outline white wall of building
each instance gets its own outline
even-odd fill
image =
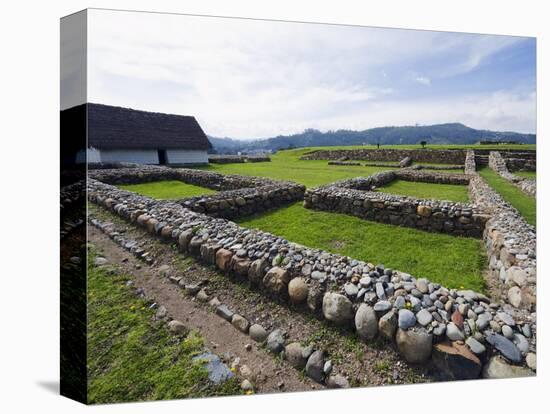
[[[159,160],[157,150],[98,150],[94,148],[88,148],[86,152],[82,151],[77,152],[76,163],[83,163],[87,161],[91,163],[108,162],[125,162],[143,164],[158,164]],[[208,155],[206,151],[202,150],[166,150],[167,164],[208,164]]]
[[[188,150],[170,149],[166,151],[167,161],[168,164],[208,164],[208,156],[206,150]]]
[[[101,156],[100,151],[94,148],[88,148],[86,151],[82,150],[77,153],[76,158],[76,163],[83,163],[87,162],[92,163],[97,163],[101,162]]]
[[[157,150],[101,150],[101,162],[123,162],[143,164],[158,164],[158,154]]]

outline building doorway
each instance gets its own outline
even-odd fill
[[[166,150],[164,149],[158,149],[158,159],[159,165],[166,165],[167,161],[166,156]]]

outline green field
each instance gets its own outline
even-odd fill
[[[516,171],[518,172],[513,172],[514,175],[527,178],[536,180],[536,171]]]
[[[388,170],[388,168],[378,167],[352,166],[329,166],[326,160],[314,161],[304,161],[299,159],[304,153],[310,151],[310,149],[299,149],[297,150],[279,151],[278,153],[271,156],[272,162],[246,163],[224,164],[211,164],[203,168],[212,171],[227,174],[237,174],[253,176],[260,176],[283,180],[289,180],[303,184],[307,187],[310,188],[340,180],[354,177],[371,175],[376,172]]]
[[[484,167],[477,172],[487,181],[489,185],[501,195],[505,201],[509,203],[519,211],[528,223],[536,226],[536,199],[526,194],[513,184],[501,177],[494,171],[488,167]]]
[[[406,181],[402,180],[395,180],[384,186],[377,189],[376,191],[414,197],[424,199],[434,199],[461,202],[469,202],[468,191],[468,187],[465,185],[443,184],[438,184]]]
[[[376,264],[382,263],[387,266],[441,283],[450,288],[465,288],[483,291],[485,287],[482,272],[485,266],[485,261],[480,240],[426,232],[408,228],[372,222],[348,215],[316,211],[303,208],[302,203],[298,202],[289,206],[253,217],[237,220],[241,225],[251,228],[257,228],[306,246],[318,248]]]
[[[209,382],[207,372],[201,363],[191,359],[204,351],[203,340],[197,332],[191,332],[186,337],[169,334],[163,323],[153,321],[154,310],[149,309],[149,304],[135,295],[132,287],[126,287],[127,277],[110,273],[102,268],[95,267],[92,254],[88,271],[88,348],[88,400],[90,404],[201,397],[242,394],[238,382],[232,379],[217,387]]]
[[[238,174],[256,176],[262,176],[277,179],[294,181],[305,185],[306,187],[311,188],[341,180],[361,176],[367,176],[382,171],[390,170],[393,168],[385,167],[347,166],[328,165],[328,160],[315,160],[307,161],[299,159],[302,155],[315,149],[360,148],[369,148],[369,146],[360,146],[356,147],[326,147],[304,148],[280,151],[271,156],[271,162],[249,163],[219,164],[211,164],[202,168],[212,171],[227,174]],[[441,171],[444,172],[455,172],[462,173],[462,170]],[[363,163],[367,161],[362,160]]]
[[[156,199],[161,200],[165,200],[186,198],[196,196],[211,194],[215,193],[216,191],[207,188],[181,182],[182,181],[160,181],[148,183],[127,185],[120,185],[119,188],[130,191]]]

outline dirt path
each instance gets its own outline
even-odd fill
[[[240,358],[240,366],[246,365],[252,370],[256,377],[254,383],[257,391],[262,393],[292,391],[300,391],[323,388],[307,378],[301,378],[299,372],[272,356],[258,346],[251,338],[237,330],[223,319],[191,298],[182,294],[182,290],[166,278],[158,274],[158,266],[154,268],[147,266],[137,259],[130,253],[119,246],[96,228],[89,226],[88,230],[89,240],[109,263],[117,266],[127,274],[132,275],[136,287],[143,288],[147,297],[152,298],[160,305],[164,306],[172,318],[182,321],[189,328],[198,330],[207,342],[207,346],[230,364],[236,358]],[[247,344],[251,345],[250,350],[244,349]]]

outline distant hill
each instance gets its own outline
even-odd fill
[[[315,146],[331,146],[375,144],[379,143],[382,145],[417,144],[424,139],[429,144],[474,144],[482,140],[487,141],[514,141],[518,143],[534,144],[536,140],[536,135],[511,132],[505,132],[473,129],[458,122],[425,126],[378,127],[361,131],[343,130],[324,132],[313,129],[308,129],[301,133],[287,136],[278,136],[273,138],[243,141],[230,138],[224,138],[208,137],[217,153],[234,153],[238,151],[274,151],[285,148],[293,148]]]
[[[238,140],[230,138],[223,138],[208,136],[209,141],[217,152],[234,152],[243,150],[248,145],[254,141],[252,140]]]

